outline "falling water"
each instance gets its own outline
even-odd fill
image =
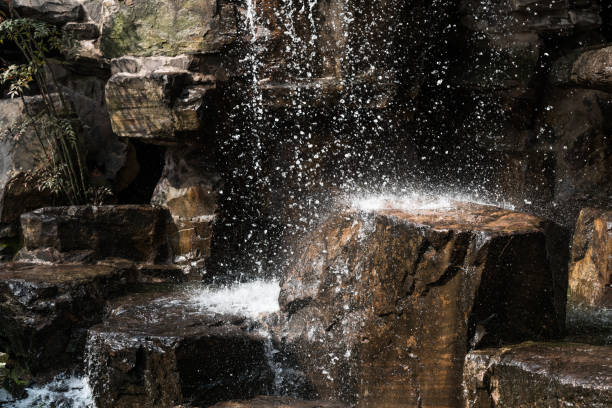
[[[57,376],[51,382],[41,385],[36,385],[26,388],[27,398],[12,402],[2,402],[0,399],[0,406],[8,408],[22,408],[43,407],[66,408],[90,408],[94,406],[92,391],[89,385],[87,377],[82,375],[74,375],[62,374]]]

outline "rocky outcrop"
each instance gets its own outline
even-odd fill
[[[153,194],[152,203],[167,208],[172,216],[174,224],[170,232],[170,240],[175,256],[181,257],[183,261],[195,259],[202,261],[209,257],[214,224],[218,205],[218,198],[222,185],[222,180],[214,165],[215,161],[214,154],[210,146],[207,147],[187,150],[183,148],[168,148],[166,152],[165,165],[160,179]]]
[[[555,203],[561,203],[566,210],[565,219],[572,220],[572,213],[577,216],[583,206],[601,206],[605,208],[609,203],[609,198],[612,193],[612,168],[610,160],[612,156],[612,146],[609,142],[609,135],[612,128],[606,118],[612,113],[612,95],[605,92],[581,89],[553,89],[543,101],[545,108],[541,119],[535,123],[541,130],[538,149],[542,151],[548,150],[554,153],[555,162],[552,183],[554,194],[551,198]]]
[[[138,262],[159,263],[168,262],[171,258],[167,235],[169,216],[165,209],[149,206],[127,205],[123,206],[98,206],[50,207],[41,209],[22,215],[21,222],[24,240],[24,249],[17,255],[20,260],[55,262],[90,262],[111,257],[123,258]]]
[[[612,47],[607,44],[595,46],[591,49],[574,51],[571,54],[556,61],[552,68],[552,78],[553,82],[559,85],[570,86],[594,89],[612,92]]]
[[[238,17],[237,7],[231,2],[210,0],[201,1],[187,0],[172,1],[166,0],[131,0],[126,2],[117,0],[104,2],[104,13],[101,43],[102,52],[106,58],[115,58],[127,55],[145,56],[158,55],[175,56],[179,54],[204,52],[217,52],[235,41],[237,35]]]
[[[465,364],[464,377],[464,387],[466,399],[465,408],[546,407],[568,406],[580,408],[602,408],[612,406],[612,346],[602,347],[570,343],[525,343],[520,345],[496,349],[479,350],[468,353]]]
[[[88,340],[88,373],[98,407],[170,407],[184,403],[207,406],[221,401],[239,398],[246,398],[268,393],[274,376],[267,361],[265,338],[252,331],[252,322],[236,316],[214,315],[195,308],[184,295],[160,294],[144,294],[119,299],[110,306],[110,316],[101,324],[90,329]]]
[[[106,299],[125,293],[127,285],[135,283],[136,277],[135,270],[99,265],[86,266],[82,265],[66,265],[56,266],[17,264],[5,264],[0,271],[0,347],[10,355],[12,359],[30,374],[35,376],[70,368],[77,362],[81,360],[88,327],[100,322],[103,317]]]
[[[287,349],[294,354],[320,398],[346,401],[359,407],[456,407],[460,402],[463,361],[468,348],[559,335],[563,320],[563,309],[554,307],[565,300],[565,287],[556,285],[568,276],[548,256],[563,252],[553,245],[555,237],[547,236],[547,223],[530,215],[480,205],[455,203],[450,208],[402,210],[402,203],[386,202],[380,208],[363,212],[353,208],[330,217],[306,238],[300,258],[290,270],[282,286],[280,302],[286,320],[280,335]]]
[[[78,21],[83,17],[84,13],[81,1],[75,0],[54,0],[50,1],[40,0],[11,0],[11,6],[18,12],[21,17],[25,17],[32,18],[54,24],[59,24],[74,21]],[[2,2],[0,5],[0,10],[3,10],[8,16],[9,6],[9,2]]]
[[[612,308],[612,211],[608,211],[590,208],[585,208],[581,212],[577,222],[576,229],[574,233],[569,270],[569,284],[568,301],[572,304],[603,308]]]
[[[39,158],[41,150],[37,143],[34,132],[30,129],[23,129],[23,124],[27,119],[27,112],[34,114],[41,111],[36,109],[40,104],[40,98],[25,98],[25,105],[21,99],[0,99],[0,223],[9,224],[18,221],[21,213],[46,205],[50,205],[53,201],[51,195],[40,191],[32,180],[28,183],[27,172],[36,169],[39,163]]]
[[[113,62],[115,72],[106,85],[106,99],[114,132],[121,137],[139,138],[152,143],[168,144],[180,142],[187,143],[194,143],[196,137],[202,129],[204,112],[207,108],[206,97],[216,86],[216,78],[209,75],[197,75],[187,70],[193,61],[192,57],[180,56],[173,58],[156,57],[149,60],[145,59],[126,58]],[[117,72],[120,68],[127,70]]]
[[[327,401],[312,401],[298,400],[288,397],[279,397],[261,396],[251,400],[239,401],[232,401],[220,403],[213,406],[210,408],[348,408],[345,404]]]

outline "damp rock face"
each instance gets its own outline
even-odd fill
[[[364,211],[350,209],[329,218],[307,239],[302,255],[290,271],[282,286],[280,304],[286,319],[280,335],[288,350],[293,353],[320,398],[349,402],[359,407],[456,407],[460,405],[463,362],[467,350],[474,347],[558,335],[563,323],[564,287],[555,285],[555,280],[562,282],[567,273],[551,264],[546,253],[556,253],[547,237],[548,224],[535,217],[493,207],[457,203],[451,208],[406,211],[387,203],[379,209]]]
[[[168,295],[145,294],[128,296],[113,302],[109,316],[104,322],[90,329],[88,337],[88,372],[97,405],[101,408],[142,407],[171,407],[182,403],[211,404],[221,401],[242,398],[248,398],[267,393],[271,387],[274,376],[267,361],[265,339],[251,331],[252,323],[242,317],[207,314],[190,306],[186,300]]]
[[[230,44],[236,39],[238,22],[236,6],[228,1],[206,0],[202,1],[188,0],[137,0],[123,1],[113,0],[104,3],[104,14],[101,41],[101,48],[105,57],[114,58],[126,55],[148,56],[153,55],[177,55],[182,53],[215,52]]]
[[[612,346],[596,346],[573,343],[525,343],[519,345],[497,349],[489,349],[473,351],[468,354],[465,361],[464,382],[467,408],[553,407],[602,408],[612,406]]]
[[[132,261],[153,263],[167,261],[170,255],[167,240],[166,232],[169,216],[167,210],[151,206],[141,205],[124,205],[122,206],[93,206],[49,207],[40,209],[21,215],[21,223],[24,240],[24,248],[17,256],[23,260],[42,260],[52,262],[88,262],[111,257],[124,258]]]
[[[612,308],[612,211],[589,208],[585,208],[580,213],[574,234],[571,255],[571,262],[569,270],[569,302]]]
[[[230,401],[217,404],[210,408],[348,408],[348,406],[342,403],[326,401],[315,401],[299,400],[287,397],[264,396],[260,396],[250,400],[236,401]]]
[[[125,293],[126,286],[133,283],[136,279],[135,270],[101,265],[43,265],[10,264],[2,266],[0,272],[0,347],[34,376],[70,367],[74,362],[80,360],[85,342],[87,328],[100,322],[103,316],[106,299]]]
[[[555,62],[552,73],[553,81],[565,86],[570,85],[602,90],[608,92],[612,90],[612,62],[612,46],[597,46],[590,49],[584,49],[578,50],[563,58]]]

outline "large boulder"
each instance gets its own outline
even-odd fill
[[[0,99],[0,223],[9,224],[18,221],[21,213],[41,207],[52,203],[52,197],[48,194],[41,192],[33,182],[28,183],[27,173],[35,169],[39,162],[39,157],[42,153],[34,132],[30,129],[24,129],[23,124],[27,119],[27,111],[36,112],[35,107],[38,103],[32,98],[26,98],[24,104],[21,99]]]
[[[121,137],[139,138],[147,142],[160,144],[185,143],[193,143],[203,127],[203,116],[207,106],[207,98],[216,87],[215,76],[195,74],[187,70],[194,59],[186,56],[177,57],[161,57],[144,59],[126,58],[113,62],[113,75],[106,85],[106,100],[114,132]]]
[[[69,368],[81,359],[88,327],[100,322],[104,314],[105,303],[107,299],[125,293],[127,285],[132,284],[136,278],[136,270],[131,268],[126,269],[104,265],[66,265],[58,266],[15,264],[5,264],[0,271],[0,347],[5,351],[24,369],[34,376]]]
[[[22,215],[21,223],[24,240],[24,247],[18,255],[18,259],[25,260],[55,262],[90,262],[111,257],[123,258],[138,262],[159,263],[168,262],[171,258],[167,237],[167,227],[169,216],[166,210],[158,207],[133,205],[123,206],[83,206],[42,208]]]
[[[575,86],[612,92],[612,46],[597,46],[590,49],[583,49],[575,51],[555,62],[552,68],[552,78],[555,83],[567,86]]]
[[[329,217],[305,239],[301,255],[284,280],[280,297],[280,304],[286,320],[279,331],[288,352],[293,353],[317,394],[324,399],[342,400],[360,407],[457,407],[460,403],[463,360],[468,349],[479,346],[555,336],[559,335],[563,324],[566,274],[553,258],[563,255],[562,247],[555,247],[555,237],[548,236],[549,224],[535,217],[494,207],[463,203],[450,203],[441,207],[393,201],[385,201],[372,205],[347,209]]]
[[[209,257],[211,248],[213,230],[218,204],[218,197],[222,184],[221,178],[215,167],[215,156],[210,152],[211,148],[190,149],[170,147],[166,151],[165,163],[162,175],[153,193],[152,203],[168,209],[174,222],[174,226],[170,232],[170,241],[174,254],[184,260],[196,259],[202,261]]]
[[[488,349],[469,352],[466,358],[464,376],[465,408],[557,407],[600,408],[612,406],[612,347],[570,343],[525,343],[519,345],[497,349]]]
[[[135,0],[125,1],[113,0],[104,3],[104,13],[101,43],[101,49],[106,58],[115,58],[127,55],[145,56],[160,55],[174,56],[182,53],[216,52],[233,42],[237,35],[238,18],[236,7],[232,2],[209,0],[200,1],[190,0]]]
[[[612,112],[612,95],[605,92],[582,89],[556,89],[548,93],[542,102],[545,108],[540,119],[536,125],[540,132],[538,139],[538,149],[554,153],[555,160],[554,187],[554,202],[563,217],[573,222],[583,206],[605,207],[609,204],[609,198],[612,194],[612,169],[610,158],[612,154],[612,144],[608,142],[612,128],[607,118]]]
[[[577,221],[573,239],[569,270],[569,277],[567,323],[570,338],[595,343],[612,344],[612,211],[592,208],[583,208]]]
[[[133,295],[112,302],[109,315],[103,323],[90,329],[88,340],[88,373],[97,406],[101,408],[171,407],[184,403],[207,406],[220,401],[252,397],[270,392],[274,375],[268,362],[266,338],[253,331],[253,323],[243,317],[211,314],[194,306],[186,294],[175,295],[166,293]]]

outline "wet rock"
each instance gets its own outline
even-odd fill
[[[64,26],[64,30],[74,39],[79,40],[91,40],[95,39],[100,35],[98,26],[94,23],[89,22],[85,23],[69,22]]]
[[[0,99],[0,223],[12,224],[18,221],[21,213],[38,208],[45,205],[50,205],[53,201],[50,195],[40,191],[33,182],[28,183],[26,173],[36,168],[38,155],[41,153],[36,141],[34,132],[30,130],[22,131],[21,124],[27,119],[26,108],[33,112],[37,112],[36,107],[38,103],[34,98],[25,98],[26,105],[19,99]]]
[[[473,351],[466,356],[464,373],[465,407],[472,408],[533,407],[551,407],[604,408],[612,405],[612,348],[570,343],[526,343],[505,348]]]
[[[608,92],[612,91],[612,46],[603,46],[599,45],[590,49],[574,51],[567,56],[557,61],[552,68],[552,78],[555,83],[559,85],[572,86],[602,90]]]
[[[114,0],[104,3],[104,18],[101,41],[101,48],[105,57],[114,58],[126,55],[144,56],[159,55],[167,55],[172,56],[184,53],[215,52],[235,41],[238,21],[234,4],[227,1],[218,2],[213,0],[198,1],[190,0],[169,1],[165,0],[138,0],[122,1]]]
[[[122,137],[140,138],[150,143],[169,144],[178,142],[193,143],[198,133],[202,128],[202,117],[207,107],[207,95],[216,88],[215,77],[194,74],[186,70],[192,60],[185,56],[173,58],[157,58],[145,59],[125,58],[113,63],[112,71],[116,73],[111,77],[106,86],[106,99],[114,132]],[[116,72],[120,69],[126,69],[122,72]]]
[[[563,322],[567,273],[548,256],[562,255],[563,250],[554,243],[557,237],[547,236],[549,227],[547,223],[533,216],[481,205],[456,203],[449,208],[401,210],[401,203],[388,202],[380,208],[362,212],[350,209],[330,217],[304,241],[305,248],[283,283],[279,301],[287,322],[279,331],[289,353],[294,353],[302,369],[320,397],[344,401],[362,407],[459,406],[463,360],[469,348],[559,335]]]
[[[220,403],[213,406],[210,408],[348,408],[348,406],[342,403],[326,401],[315,401],[299,400],[288,397],[265,396],[261,396],[250,400],[240,401],[232,401]]]
[[[580,213],[574,234],[571,255],[569,273],[569,284],[568,301],[573,304],[612,309],[612,211],[589,208],[585,208]]]
[[[77,0],[54,0],[50,1],[42,0],[11,0],[12,6],[18,12],[21,17],[25,17],[32,18],[54,24],[59,24],[71,21],[79,21],[83,16],[83,11],[81,3]],[[0,10],[3,10],[8,16],[8,2],[2,2],[0,5]]]
[[[90,329],[88,341],[89,364],[88,373],[98,407],[171,407],[182,403],[213,404],[219,401],[241,398],[247,398],[267,393],[271,386],[273,375],[267,362],[265,339],[251,330],[253,324],[241,317],[208,314],[191,305],[186,295],[158,294],[128,296],[113,302],[109,316],[103,323]]]
[[[15,264],[5,264],[0,272],[0,346],[15,361],[34,376],[62,370],[71,367],[80,360],[85,342],[87,328],[102,321],[106,299],[125,293],[127,285],[135,283],[136,277],[135,270],[99,265],[64,265],[60,266]]]
[[[554,202],[565,212],[564,217],[573,221],[582,207],[594,206],[604,208],[609,205],[609,198],[612,194],[612,169],[610,158],[612,154],[612,145],[609,141],[610,125],[606,119],[612,112],[612,95],[600,91],[580,89],[552,89],[543,101],[544,111],[541,119],[536,125],[540,132],[539,138],[540,150],[551,149],[555,156],[554,191]]]
[[[594,1],[587,1],[581,4],[564,0],[536,1],[526,0],[508,1],[498,2],[494,5],[473,0],[462,0],[462,5],[465,15],[462,21],[470,29],[487,33],[520,32],[533,32],[543,35],[550,35],[563,36],[582,31],[596,29],[601,25],[601,19],[599,15],[599,5]]]
[[[135,263],[127,259],[115,258],[107,258],[97,262],[97,265],[103,265],[126,270],[136,270],[136,281],[141,284],[172,284],[185,282],[187,280],[187,276],[180,267],[174,265],[146,264]],[[139,291],[136,287],[133,291]]]
[[[38,259],[49,262],[90,262],[110,257],[123,258],[139,262],[166,262],[171,258],[167,240],[167,224],[169,216],[165,209],[150,206],[126,205],[124,206],[99,206],[47,207],[22,215],[21,222],[24,239],[24,249],[17,255],[21,259],[34,260]]]

